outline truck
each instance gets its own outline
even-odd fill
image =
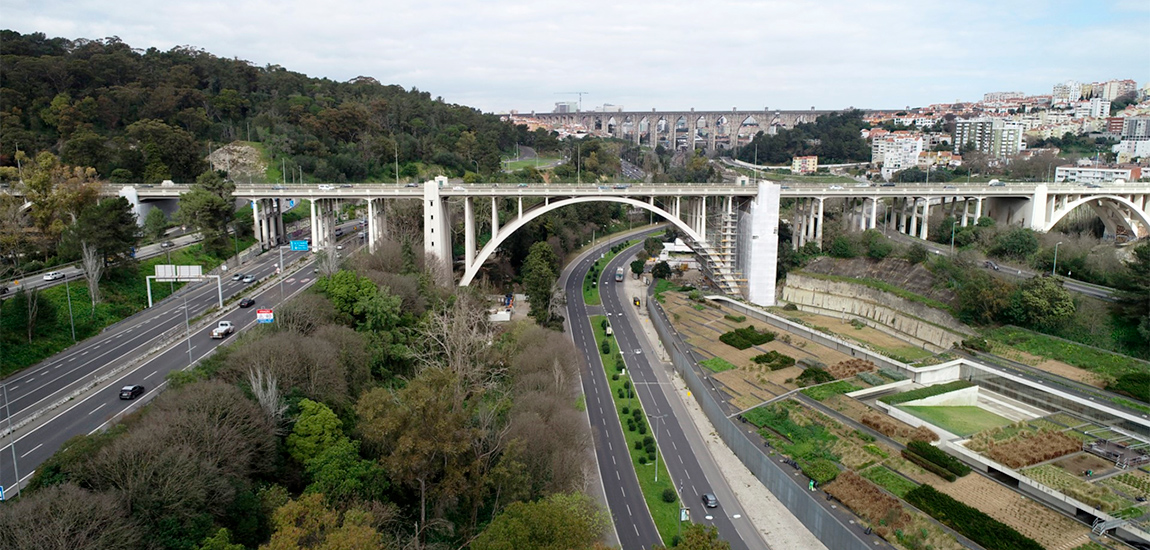
[[[623,282],[624,280],[624,268],[622,267],[618,267],[615,273],[615,281],[618,282]]]
[[[217,326],[211,331],[211,338],[216,339],[221,339],[234,332],[235,327],[232,322],[224,320],[226,321],[220,321]]]

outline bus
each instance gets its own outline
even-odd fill
[[[616,271],[615,276],[615,281],[618,282],[623,282],[624,280],[624,269],[623,267],[619,267]]]

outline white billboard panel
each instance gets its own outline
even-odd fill
[[[156,266],[155,273],[156,280],[162,282],[174,281],[175,282],[181,282],[198,281],[203,279],[202,266],[198,265],[177,265],[164,264]]]

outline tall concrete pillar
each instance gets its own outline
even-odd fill
[[[1034,194],[1031,198],[1031,215],[1029,221],[1030,228],[1036,231],[1046,231],[1046,222],[1049,215],[1052,215],[1052,209],[1048,199],[1048,187],[1044,184],[1037,184],[1034,189]]]
[[[872,198],[871,201],[872,208],[870,214],[869,229],[877,229],[877,208],[878,202],[877,198]]]
[[[776,294],[776,267],[778,256],[778,238],[780,186],[764,182],[759,184],[758,195],[750,202],[750,236],[750,242],[744,246],[748,252],[746,261],[741,267],[747,282],[747,300],[761,306],[775,306]]]
[[[866,198],[858,198],[855,199],[859,206],[858,213],[858,217],[859,227],[860,231],[864,231],[867,229],[866,222],[867,224],[866,207]]]
[[[817,212],[815,241],[818,247],[821,249],[823,248],[823,233],[824,211],[824,205],[825,199],[820,198],[818,201]]]
[[[976,200],[975,214],[974,215],[976,225],[978,221],[982,216],[982,211],[983,197],[977,197]]]
[[[707,197],[703,196],[700,201],[700,207],[699,211],[700,215],[700,225],[699,234],[701,238],[710,242],[707,238],[706,232],[707,228]]]
[[[317,213],[317,202],[313,199],[310,203],[310,236],[314,245],[318,244],[319,226],[319,221]]]
[[[697,124],[698,118],[694,113],[693,107],[690,112],[690,118],[688,122],[688,129],[689,133],[687,141],[689,142],[689,150],[693,152],[695,149],[695,139],[697,135]]]
[[[967,227],[969,220],[969,205],[970,207],[969,199],[964,198],[963,205],[964,203],[962,219],[961,222],[961,227]]]
[[[918,228],[918,198],[912,198],[913,203],[912,203],[910,224],[908,227],[908,235],[914,236],[918,234],[917,230]]]
[[[475,222],[474,206],[472,197],[466,197],[464,200],[464,228],[465,232],[464,265],[465,270],[470,268],[476,257],[476,245]]]
[[[424,209],[424,236],[425,254],[430,263],[438,262],[440,268],[444,270],[442,275],[450,275],[452,266],[451,247],[451,239],[447,217],[447,209],[439,193],[440,184],[447,185],[447,178],[440,176],[433,180],[425,182],[423,203]]]
[[[251,204],[253,215],[253,234],[256,241],[261,244],[261,249],[263,243],[260,223],[261,219],[261,215],[259,205],[260,199],[252,199]]]
[[[923,202],[923,214],[920,225],[921,231],[920,238],[923,240],[927,240],[928,236],[928,230],[930,214],[930,199],[928,196]]]
[[[713,119],[707,118],[709,137],[708,155],[714,156],[717,145],[717,136],[718,116]]]
[[[499,228],[498,205],[496,197],[491,197],[491,240],[494,241],[497,237],[499,233]],[[522,197],[519,200],[519,217],[522,218]]]

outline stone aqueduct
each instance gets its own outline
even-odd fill
[[[730,149],[749,142],[758,130],[773,135],[779,128],[793,128],[796,124],[815,121],[818,116],[835,112],[831,110],[785,111],[768,109],[751,111],[697,111],[693,109],[682,111],[652,111],[542,113],[518,114],[553,128],[564,127],[570,128],[581,127],[586,131],[628,140],[636,144],[654,145],[676,143],[679,138],[684,138],[686,146],[692,149],[699,148],[712,152],[722,149]]]

